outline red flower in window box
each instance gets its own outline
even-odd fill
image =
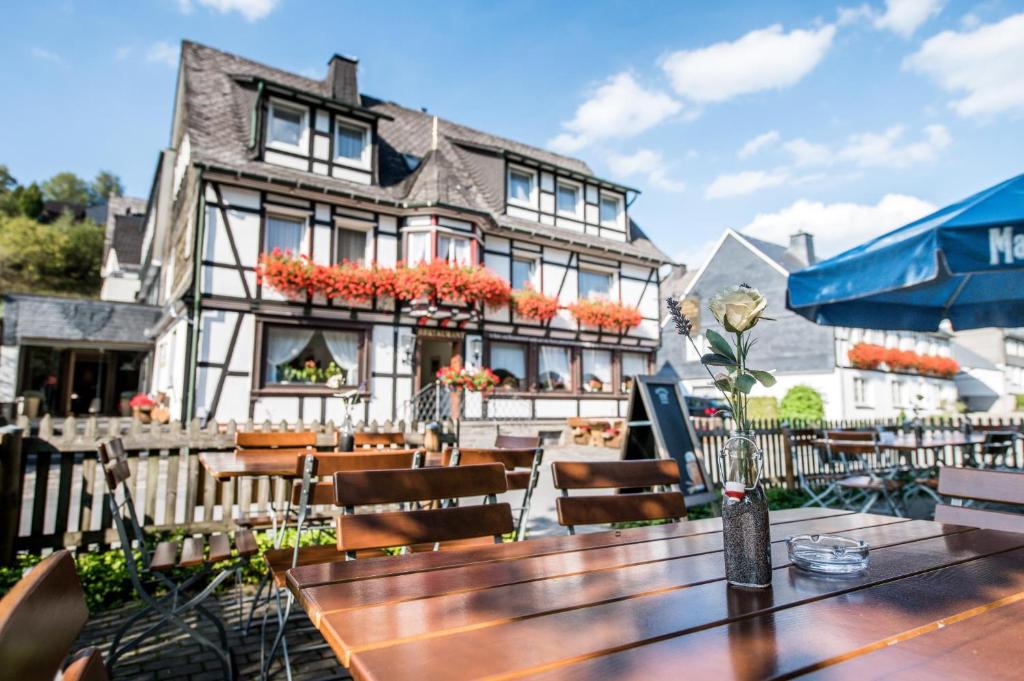
[[[513,291],[511,295],[515,308],[516,313],[524,318],[531,319],[541,322],[548,322],[557,314],[559,307],[559,302],[556,297],[548,296],[534,290],[528,285],[522,290]]]
[[[858,343],[849,351],[848,358],[854,367],[862,369],[879,369],[883,364],[892,372],[916,372],[923,375],[950,378],[954,377],[959,371],[959,364],[953,358],[929,355],[921,355],[915,352],[883,347],[878,345],[863,343]]]
[[[886,350],[881,346],[864,343],[858,343],[851,348],[848,353],[848,357],[852,365],[857,368],[864,369],[878,369],[881,364],[885,359]]]
[[[289,251],[282,252],[279,248],[275,248],[271,253],[261,253],[258,259],[256,270],[257,283],[264,284],[286,296],[293,299],[300,298],[303,294],[312,295],[317,289],[318,285],[314,270],[316,266],[305,256],[296,257]]]
[[[567,307],[579,323],[585,326],[594,326],[602,328],[615,330],[621,333],[642,323],[642,316],[639,311],[632,307],[623,305],[617,302],[599,299],[593,300],[580,300]]]

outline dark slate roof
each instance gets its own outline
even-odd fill
[[[111,247],[114,249],[120,266],[138,266],[141,261],[141,252],[144,235],[145,215],[120,215],[114,217],[114,227]]]
[[[152,345],[152,340],[144,335],[144,330],[154,326],[160,315],[160,308],[133,303],[120,303],[23,294],[3,295],[3,344],[12,345],[30,341],[76,342],[93,347],[108,344],[133,344],[141,347]]]
[[[795,272],[808,266],[789,253],[786,246],[751,237],[744,234],[742,238],[747,240],[749,243],[789,272]]]
[[[330,101],[331,83],[301,76],[185,40],[182,49],[185,122],[194,161],[203,166],[292,182],[302,186],[403,206],[442,204],[487,215],[502,228],[541,232],[540,225],[504,216],[504,153],[519,156],[598,180],[588,165],[579,160],[438,118],[438,148],[432,148],[434,115],[365,95],[360,95],[361,113],[377,118],[379,184],[370,186],[264,163],[249,149],[251,116],[257,95],[257,79]],[[635,224],[630,225],[637,241],[614,246],[624,254],[666,262],[671,260],[651,243]],[[571,237],[582,244],[604,249],[615,242],[544,225],[543,233]],[[411,170],[405,156],[414,156],[423,160]]]

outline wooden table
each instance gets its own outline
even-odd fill
[[[299,468],[302,455],[261,453],[249,456],[239,455],[232,451],[226,452],[201,452],[198,457],[206,472],[218,482],[229,482],[232,478],[245,477],[286,477],[291,478],[300,477]]]
[[[971,447],[985,443],[985,434],[973,434],[967,437],[958,432],[950,432],[938,437],[928,436],[919,441],[912,435],[901,435],[894,437],[888,437],[882,436],[878,443],[881,448],[910,452],[925,449],[939,449],[947,447]],[[811,441],[812,445],[823,448],[832,445],[872,445],[871,441],[857,440],[844,440],[840,438],[818,438]]]
[[[487,546],[460,552],[440,552],[299,567],[289,571],[289,585],[340,660],[358,680],[507,679],[522,677],[625,680],[670,678],[751,679],[810,674],[817,678],[920,678],[951,673],[959,678],[1020,678],[1019,645],[1024,642],[1024,535],[810,507],[772,513],[774,581],[770,591],[729,589],[724,582],[719,519]],[[867,540],[872,547],[870,568],[863,575],[843,578],[814,577],[788,565],[784,538],[799,533],[838,533]]]

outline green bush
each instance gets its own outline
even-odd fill
[[[821,395],[810,386],[798,385],[788,390],[780,405],[779,417],[786,421],[820,421],[824,419],[824,409]]]
[[[779,407],[777,399],[772,396],[761,396],[759,397],[751,397],[748,401],[748,415],[751,420],[774,420],[779,418]]]

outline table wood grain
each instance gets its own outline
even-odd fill
[[[1024,535],[867,514],[843,513],[828,509],[801,509],[772,513],[774,588],[764,591],[737,590],[725,586],[719,519],[480,547],[467,552],[431,553],[301,567],[289,571],[289,585],[342,663],[360,680],[516,678],[533,677],[616,680],[667,677],[752,679],[809,674],[863,679],[858,663],[875,674],[937,670],[927,651],[949,642],[974,641],[1013,616],[1024,599]],[[788,565],[784,539],[792,534],[829,532],[865,539],[872,547],[870,568],[861,575],[842,578],[817,578]],[[949,663],[972,669],[972,656],[964,653]],[[1005,640],[1019,640],[1021,624]]]

